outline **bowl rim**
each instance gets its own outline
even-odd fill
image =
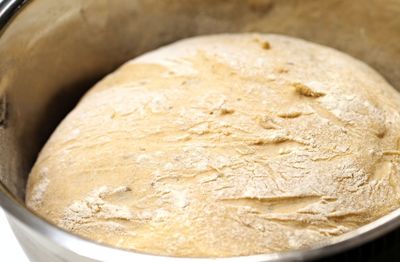
[[[14,197],[14,196],[0,180],[0,207],[2,207],[10,219],[14,219],[19,222],[22,227],[35,233],[40,235],[66,249],[80,256],[101,261],[113,261],[117,256],[119,261],[132,261],[133,258],[144,259],[156,259],[159,261],[261,261],[284,261],[303,260],[320,258],[342,252],[361,245],[367,242],[375,239],[395,229],[400,227],[400,208],[370,223],[335,238],[328,242],[323,242],[312,248],[283,252],[234,257],[212,258],[190,258],[166,256],[162,256],[140,252],[121,249],[110,246],[87,239],[76,235],[57,227],[27,208],[23,203]],[[19,11],[26,7],[28,3],[34,0],[0,0],[0,38],[2,31],[10,21],[18,15]]]

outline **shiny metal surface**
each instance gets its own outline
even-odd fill
[[[16,10],[22,5],[24,1],[6,0],[1,0],[0,3],[0,27],[4,26],[11,17]]]
[[[6,211],[15,233],[32,261],[130,261],[156,258],[160,261],[199,260],[156,256],[126,251],[100,245],[62,231],[27,210],[23,204],[26,179],[30,168],[40,148],[55,126],[92,84],[125,61],[144,52],[179,39],[195,35],[225,32],[247,32],[251,31],[281,33],[299,37],[342,50],[366,62],[379,71],[393,85],[400,90],[400,0],[388,0],[224,0],[57,0],[0,0],[0,183],[0,204]],[[400,208],[385,217],[313,249],[236,258],[217,259],[227,261],[287,261],[317,258],[348,249],[380,236],[400,226]]]

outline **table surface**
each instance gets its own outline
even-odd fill
[[[0,243],[1,257],[6,259],[3,261],[24,262],[29,262],[26,256],[18,242],[11,229],[6,218],[4,212],[0,207]]]

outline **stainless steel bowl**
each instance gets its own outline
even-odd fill
[[[366,62],[383,74],[390,83],[400,90],[400,0],[180,0],[30,0],[0,0],[0,204],[7,213],[11,225],[21,244],[32,261],[131,261],[157,258],[162,261],[186,260],[182,258],[164,257],[121,250],[95,243],[76,236],[57,228],[31,212],[23,204],[26,180],[30,168],[38,152],[48,136],[65,114],[71,109],[78,99],[93,83],[125,61],[144,52],[185,37],[222,32],[244,32],[251,31],[280,33],[299,37],[336,48],[352,55]],[[329,243],[322,243],[319,247],[291,252],[222,259],[232,261],[277,261],[302,260],[318,258],[349,249],[381,236],[400,226],[400,209],[374,222],[342,236]]]

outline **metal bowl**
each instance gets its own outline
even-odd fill
[[[0,0],[0,203],[6,212],[13,230],[32,261],[130,261],[156,258],[161,261],[190,260],[207,260],[155,256],[148,254],[126,251],[98,244],[76,236],[57,228],[31,212],[24,205],[25,186],[28,173],[42,145],[60,120],[72,108],[79,98],[92,84],[124,62],[144,52],[179,39],[196,35],[224,32],[247,32],[252,31],[287,34],[330,46],[348,53],[364,61],[379,71],[394,86],[400,89],[400,0],[231,0],[60,0]],[[400,208],[382,218],[333,240],[311,249],[235,258],[224,258],[219,260],[240,261],[281,261],[314,259],[351,249],[400,227]]]

